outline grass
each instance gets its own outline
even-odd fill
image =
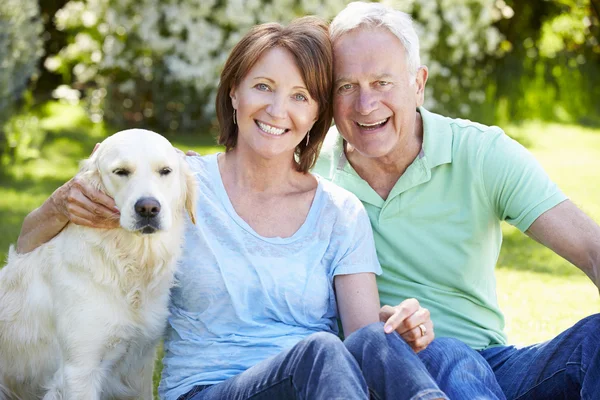
[[[600,299],[597,290],[581,272],[567,262],[508,225],[503,226],[505,237],[497,271],[498,299],[506,317],[506,329],[511,343],[528,344],[549,339],[587,315],[600,311]],[[10,243],[16,242],[23,218],[33,209],[40,205],[54,190],[77,172],[78,160],[85,158],[93,148],[107,134],[104,127],[90,123],[80,108],[48,102],[40,111],[40,126],[46,136],[40,158],[29,162],[22,166],[10,166],[0,172],[0,259],[4,260]],[[528,146],[552,178],[572,200],[594,219],[600,222],[600,154],[600,130],[575,126],[535,123],[508,127],[507,132]],[[181,150],[191,149],[205,155],[219,150],[210,135],[182,134],[168,138]],[[154,378],[159,379],[159,368]]]
[[[41,149],[41,157],[21,165],[4,167],[0,172],[0,260],[5,261],[9,245],[16,242],[23,219],[29,212],[43,203],[53,191],[77,173],[79,161],[88,157],[95,144],[102,141],[107,135],[107,129],[102,126],[91,123],[81,108],[51,102],[39,109],[40,121],[40,135],[45,135],[44,143]],[[191,149],[203,154],[216,152],[220,149],[211,135],[186,134],[173,137],[168,137],[175,146],[184,150]]]
[[[548,340],[586,316],[600,311],[600,300],[598,290],[581,271],[543,246],[531,240],[506,223],[503,228],[504,241],[496,273],[498,284],[498,299],[506,318],[506,330],[510,342],[523,345]],[[600,129],[595,129],[554,124],[531,123],[521,126],[510,126],[506,132],[519,139],[526,138],[529,148],[551,177],[572,201],[596,221],[600,222],[600,153]]]

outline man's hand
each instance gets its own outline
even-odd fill
[[[200,154],[192,150],[187,150],[185,153],[181,150],[177,148],[175,148],[176,151],[181,154],[187,156],[200,156]]]
[[[394,307],[386,305],[381,308],[379,314],[380,321],[385,323],[384,327],[385,333],[390,333],[395,330],[411,347],[417,353],[427,347],[434,339],[434,334],[433,323],[431,319],[429,310],[420,306],[419,302],[415,299],[408,299]]]

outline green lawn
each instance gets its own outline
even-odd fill
[[[600,311],[600,298],[597,290],[583,273],[566,261],[505,223],[504,230],[504,242],[497,271],[499,301],[506,317],[506,331],[511,342],[518,344],[530,344],[551,338],[583,317]],[[600,222],[600,139],[600,130],[580,127],[551,124],[530,123],[522,126],[511,126],[505,131],[527,145],[549,174],[569,198],[596,221]]]
[[[579,270],[506,224],[504,228],[505,238],[497,273],[499,301],[506,315],[506,329],[511,343],[528,344],[551,338],[583,317],[600,311],[600,299],[597,290]],[[91,124],[79,108],[50,103],[41,110],[41,126],[46,135],[41,157],[21,167],[8,167],[0,171],[0,259],[4,260],[10,244],[15,242],[23,219],[27,213],[39,205],[60,185],[76,173],[78,160],[85,158],[106,133],[101,126]],[[566,194],[596,221],[600,220],[600,130],[564,125],[533,123],[520,126],[511,126],[506,129],[509,134],[526,144]],[[176,146],[184,150],[192,149],[204,154],[219,150],[209,135],[186,134],[168,137]]]
[[[89,155],[95,144],[103,140],[107,133],[104,127],[90,122],[81,108],[62,105],[57,103],[49,103],[39,111],[41,120],[40,125],[42,134],[46,136],[40,158],[29,162],[22,166],[11,166],[0,169],[0,242],[0,260],[5,261],[10,244],[15,242],[19,234],[22,221],[27,214],[42,203],[54,190],[72,177],[78,171],[78,162]],[[183,150],[191,149],[204,154],[218,151],[215,140],[209,135],[186,134],[168,137],[173,144]]]

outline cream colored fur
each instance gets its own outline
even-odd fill
[[[186,209],[194,222],[195,182],[183,157],[160,135],[145,130],[130,130],[117,133],[105,140],[90,158],[82,163],[81,174],[90,182],[113,197],[121,212],[121,228],[109,230],[88,228],[69,223],[62,232],[47,243],[27,254],[19,254],[11,247],[6,267],[0,270],[0,399],[88,400],[152,398],[152,377],[155,347],[163,332],[168,312],[168,298],[181,245]],[[153,234],[141,234],[134,207],[135,202],[141,197],[153,197],[161,204],[161,210],[157,218],[159,229]],[[127,177],[122,174],[123,168],[130,172]]]

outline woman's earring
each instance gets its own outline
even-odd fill
[[[237,125],[236,110],[234,107],[233,112],[233,119],[234,125]]]
[[[307,133],[306,140],[306,146],[307,148],[309,144],[310,134],[310,129]]]

